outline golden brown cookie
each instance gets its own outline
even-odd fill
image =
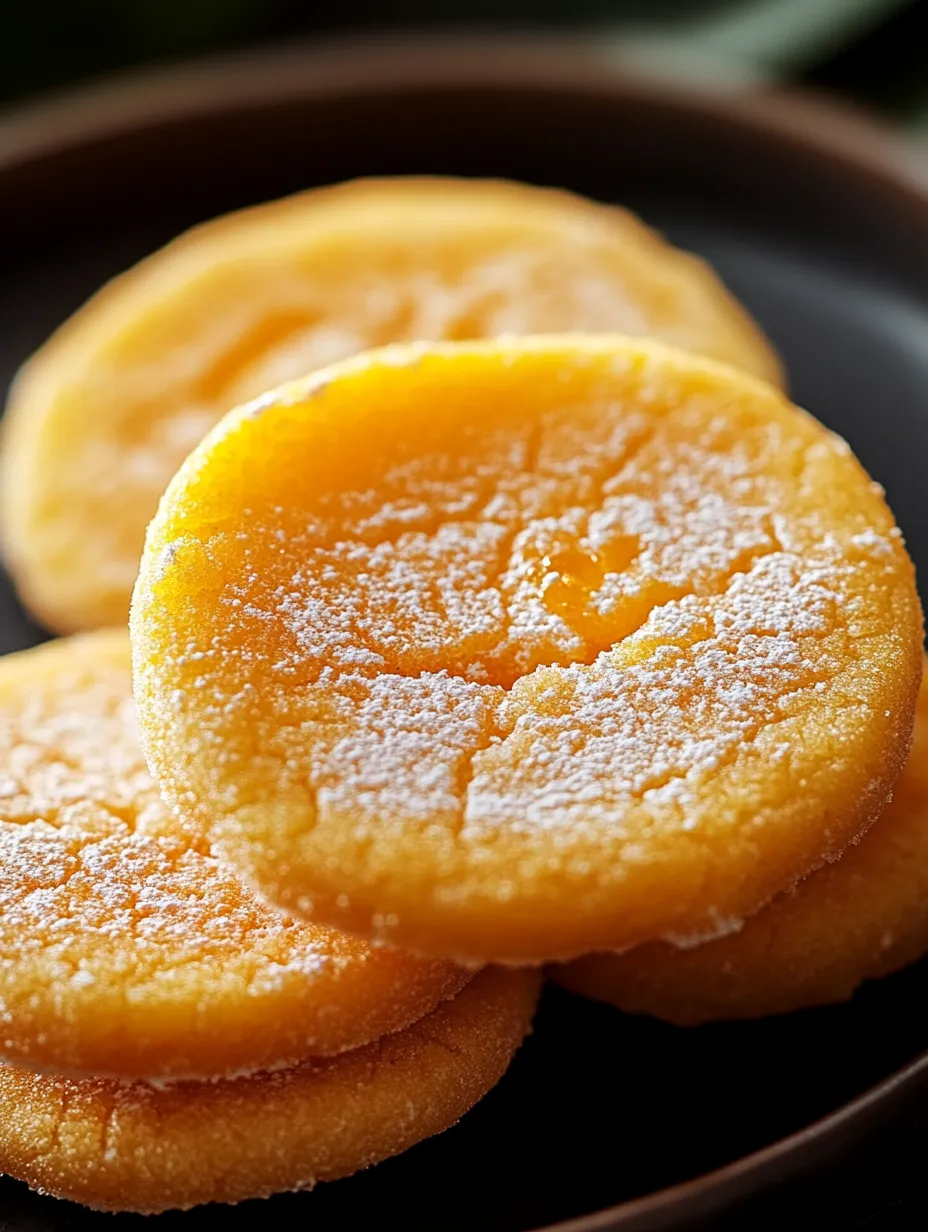
[[[390,342],[578,330],[650,334],[736,364],[776,382],[783,378],[777,358],[752,321],[704,263],[671,247],[629,213],[560,192],[498,182],[410,178],[361,181],[310,192],[218,219],[188,233],[107,286],[72,317],[28,363],[15,384],[4,426],[0,502],[5,560],[25,603],[59,633],[124,622],[146,528],[166,484],[188,452],[228,409],[280,383],[355,352]]]
[[[267,907],[184,831],[160,800],[139,748],[132,697],[127,633],[119,629],[58,641],[0,661],[0,1057],[31,1068],[153,1078],[230,1074],[353,1048],[411,1023],[461,987],[469,974],[448,964],[381,950],[323,927],[294,924]]]
[[[539,981],[536,973],[490,969],[476,976],[458,995],[409,1028],[339,1057],[310,1061],[291,1069],[230,1081],[182,1084],[162,1089],[88,1079],[72,1080],[0,1067],[0,1169],[42,1191],[102,1210],[152,1213],[210,1202],[231,1202],[312,1187],[316,1182],[343,1177],[396,1154],[451,1126],[500,1079],[531,1024]]]
[[[573,337],[395,348],[349,361],[266,396],[228,416],[178,472],[151,527],[131,616],[136,692],[148,760],[165,793],[245,876],[284,909],[417,950],[479,961],[540,962],[675,934],[691,937],[724,929],[849,844],[882,809],[905,756],[921,668],[921,615],[910,562],[885,501],[845,445],[767,384],[653,342]]]
[[[885,812],[857,844],[849,848],[838,862],[818,871],[748,920],[738,932],[693,948],[681,949],[662,943],[647,944],[620,955],[589,955],[551,973],[565,987],[636,1013],[647,1013],[684,1025],[729,1018],[752,1018],[848,999],[862,981],[891,973],[928,953],[928,677],[924,677],[919,698],[912,751]]]

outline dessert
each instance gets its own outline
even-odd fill
[[[65,639],[0,660],[0,1059],[32,1069],[159,1080],[236,1074],[354,1048],[417,1020],[460,989],[471,974],[442,961],[426,961],[364,943],[326,928],[285,920],[242,885],[162,804],[141,755],[131,694],[128,635],[122,629]]]
[[[317,190],[214,220],[191,231],[106,286],[60,328],[26,365],[15,383],[4,423],[0,501],[4,558],[24,603],[50,628],[63,633],[125,622],[147,523],[169,479],[187,454],[228,409],[286,380],[370,347],[390,342],[578,330],[649,334],[727,360],[775,382],[783,379],[778,359],[753,322],[703,261],[672,248],[631,214],[562,192],[496,182],[412,178],[363,181]]]
[[[352,1052],[246,1078],[158,1087],[43,1075],[0,1066],[0,1169],[38,1189],[101,1210],[153,1213],[211,1202],[231,1202],[312,1187],[316,1182],[343,1177],[400,1152],[452,1125],[502,1077],[531,1023],[539,984],[536,973],[487,970],[416,1024]]]
[[[694,940],[726,931],[855,840],[883,809],[907,752],[922,661],[922,625],[912,566],[882,495],[844,444],[771,387],[735,370],[650,342],[607,335],[396,347],[344,362],[233,411],[180,468],[149,531],[131,618],[136,696],[147,760],[166,797],[255,888],[284,910],[406,948],[473,962],[536,963],[663,938]]]
[[[748,920],[738,932],[693,948],[680,949],[658,941],[618,955],[594,954],[552,971],[553,978],[568,988],[635,1013],[647,1013],[685,1026],[718,1019],[751,1018],[846,1000],[863,981],[889,974],[928,954],[928,677],[924,677],[917,708],[913,748],[885,811],[872,828],[835,863],[817,871]]]

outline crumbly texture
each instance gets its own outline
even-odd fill
[[[312,1187],[317,1182],[343,1177],[399,1153],[452,1125],[499,1081],[530,1027],[540,981],[537,973],[490,969],[479,974],[462,992],[411,1027],[336,1058],[310,1060],[292,1069],[231,1081],[183,1085],[162,1089],[88,1079],[77,1081],[0,1067],[0,1169],[35,1188],[101,1210],[153,1213],[211,1202],[229,1203]]]
[[[5,560],[25,603],[50,627],[63,633],[125,621],[147,524],[167,483],[189,451],[228,409],[272,387],[370,347],[393,342],[579,330],[652,335],[735,364],[773,381],[783,379],[777,358],[754,324],[704,263],[672,248],[630,214],[560,192],[498,182],[405,179],[357,182],[307,193],[216,220],[187,234],[106,287],[67,322],[29,362],[16,382],[4,423],[0,502]]]
[[[620,955],[592,955],[551,970],[552,977],[567,988],[632,1012],[650,1014],[686,1026],[714,1020],[752,1018],[846,1000],[864,980],[889,974],[928,954],[928,679],[924,678],[917,709],[913,748],[886,811],[856,845],[850,847],[838,862],[814,873],[791,892],[780,896],[731,935],[688,949],[653,942]]]
[[[883,498],[843,443],[765,384],[650,341],[575,337],[398,348],[356,359],[233,412],[180,470],[150,530],[132,615],[136,693],[149,762],[164,791],[253,883],[285,909],[418,950],[476,961],[539,962],[671,935],[704,935],[729,926],[848,845],[882,809],[907,751],[921,666],[921,618],[911,564]]]
[[[157,1078],[238,1073],[354,1048],[407,1025],[459,990],[470,974],[449,964],[378,949],[329,929],[282,919],[212,857],[205,843],[187,834],[161,801],[141,755],[131,691],[128,634],[117,630],[66,639],[0,661],[0,1057],[32,1069]]]

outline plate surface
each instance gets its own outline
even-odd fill
[[[868,124],[797,99],[730,100],[634,81],[581,44],[460,43],[293,50],[128,82],[0,122],[0,382],[99,283],[195,220],[295,189],[361,174],[421,172],[506,176],[562,186],[632,206],[681,244],[705,254],[761,321],[787,361],[794,398],[849,440],[873,475],[884,483],[918,565],[928,569],[928,180]],[[678,1030],[548,991],[534,1033],[501,1086],[454,1130],[354,1179],[222,1213],[226,1228],[245,1229],[271,1219],[277,1228],[464,1230],[523,1232],[565,1221],[570,1230],[778,1227],[794,1212],[828,1211],[827,1228],[852,1227],[910,1186],[925,1143],[928,1029],[928,967],[924,964],[862,991],[851,1004],[757,1023]],[[142,1226],[135,1217],[104,1217],[29,1194],[18,1183],[0,1181],[0,1229],[42,1232]],[[19,649],[42,638],[0,582],[0,651]],[[213,1213],[195,1212],[146,1222],[166,1232],[199,1232]]]

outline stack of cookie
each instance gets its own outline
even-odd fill
[[[571,989],[680,1022],[773,1012],[849,994],[859,981],[911,960],[928,947],[928,782],[907,757],[922,666],[921,615],[911,564],[882,496],[843,443],[786,400],[774,354],[710,272],[620,211],[516,185],[406,181],[347,185],[234,216],[195,231],[102,291],[29,364],[15,386],[5,442],[3,504],[6,559],[26,602],[58,632],[97,629],[0,662],[4,746],[0,1088],[12,1113],[0,1128],[0,1167],[37,1187],[105,1209],[153,1211],[306,1187],[388,1157],[452,1123],[499,1079],[530,1025],[542,966]],[[307,370],[383,342],[397,345]]]
[[[222,867],[163,805],[142,759],[133,710],[128,636],[112,630],[64,639],[5,659],[0,666],[4,822],[0,835],[2,1049],[0,1151],[5,1169],[42,1189],[104,1209],[156,1210],[270,1194],[353,1172],[449,1126],[498,1080],[530,1024],[537,988],[531,972],[471,972],[449,962],[411,957],[277,914]]]

